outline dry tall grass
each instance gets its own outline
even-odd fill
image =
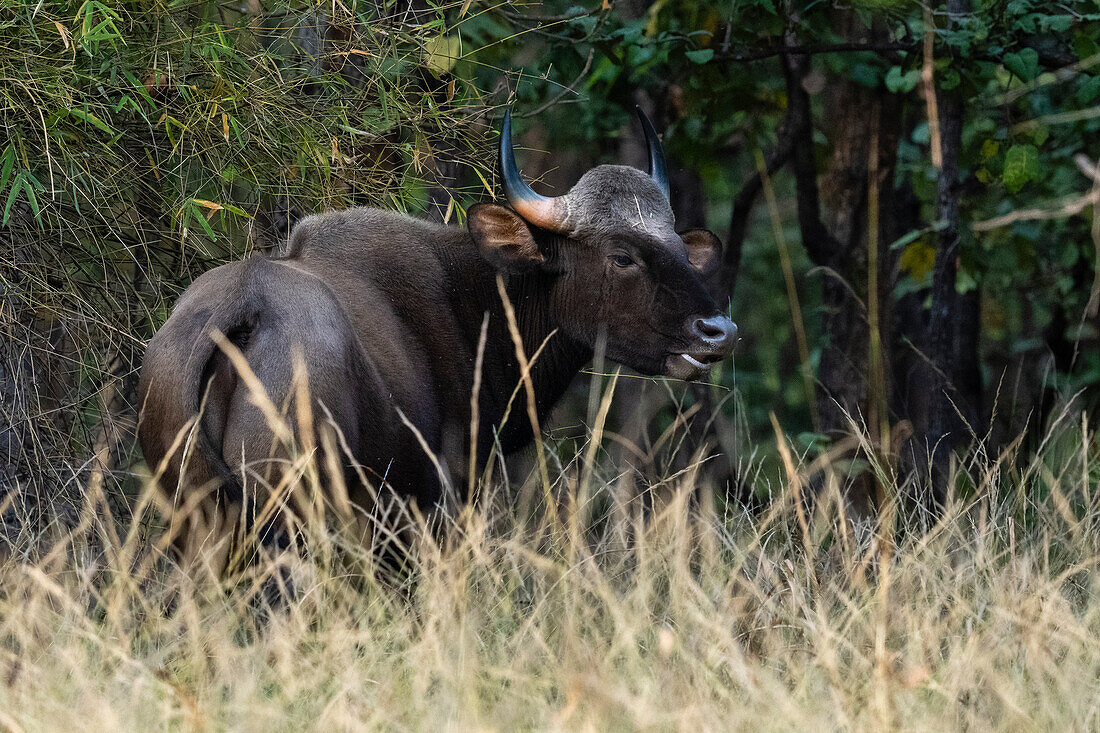
[[[731,506],[717,510],[691,468],[655,488],[652,508],[609,501],[606,486],[622,471],[587,448],[552,474],[558,506],[523,509],[523,497],[539,496],[540,471],[532,471],[527,485],[490,491],[479,505],[448,519],[445,546],[421,535],[409,579],[398,589],[376,579],[371,554],[346,542],[338,528],[307,527],[301,551],[261,560],[227,579],[182,572],[157,555],[148,492],[125,522],[106,515],[105,504],[91,495],[81,528],[41,553],[20,547],[0,564],[0,728],[17,730],[288,729],[746,729],[1090,729],[1100,727],[1100,594],[1097,486],[1100,458],[1095,434],[1066,414],[1031,457],[983,455],[960,467],[960,495],[937,520],[888,508],[874,525],[845,519],[838,481],[830,481],[808,515],[789,488],[807,484],[814,467],[792,459],[788,490],[757,517]],[[279,610],[266,607],[263,578],[278,562],[292,565],[298,593]],[[911,490],[890,480],[888,466],[873,466],[891,496]]]

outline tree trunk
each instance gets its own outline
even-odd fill
[[[961,147],[964,110],[964,101],[958,93],[937,89],[942,164],[937,185],[937,219],[945,224],[939,236],[933,272],[929,326],[930,357],[932,369],[928,429],[924,448],[931,457],[933,499],[941,505],[947,497],[951,454],[965,435],[965,426],[959,418],[955,403],[962,402],[963,396],[957,389],[958,368],[964,356],[976,360],[977,338],[977,303],[966,303],[965,326],[960,328],[960,298],[956,292],[958,248],[961,234],[959,218],[959,152]],[[949,24],[970,11],[969,0],[947,0]],[[967,405],[966,413],[974,409]]]
[[[880,344],[888,343],[889,287],[888,269],[890,237],[898,230],[894,223],[893,184],[901,122],[901,104],[895,95],[845,79],[833,79],[824,85],[824,103],[829,112],[826,133],[832,151],[819,185],[815,161],[812,119],[807,81],[812,71],[809,55],[789,53],[785,58],[790,123],[794,138],[792,159],[796,182],[797,208],[803,244],[822,282],[821,350],[817,402],[821,431],[835,439],[851,433],[853,422],[876,440],[888,433],[889,423],[884,407],[889,378],[888,353]],[[852,41],[867,42],[886,38],[885,28],[865,29],[854,12],[838,11],[835,24],[840,35]],[[863,482],[850,497],[858,509],[869,509],[870,482]],[[869,226],[874,226],[874,237],[868,241]],[[868,272],[872,258],[877,272]]]
[[[892,187],[881,183],[892,180],[896,163],[900,106],[892,95],[851,82],[837,80],[828,86],[826,104],[831,111],[828,134],[833,152],[821,180],[825,194],[820,202],[810,125],[800,126],[793,156],[800,227],[804,245],[823,282],[822,351],[818,377],[821,388],[818,400],[822,431],[832,434],[847,433],[850,420],[868,414],[871,327],[868,318],[868,168],[872,162],[869,141],[877,139],[878,203],[876,239],[880,273],[884,271],[893,224]],[[791,55],[787,58],[789,103],[794,118],[809,117],[809,96],[802,83],[809,72],[809,58]],[[878,277],[879,287],[873,295],[881,305],[887,303],[887,278]],[[820,216],[822,203],[827,216]]]

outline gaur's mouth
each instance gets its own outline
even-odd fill
[[[707,367],[706,363],[703,362],[686,353],[684,353],[679,355],[691,366],[701,370]]]
[[[684,380],[695,380],[704,375],[712,365],[721,361],[731,354],[736,344],[738,328],[731,320],[719,313],[705,318],[693,317],[689,320],[688,329],[693,347],[687,351],[670,353],[665,359],[665,372],[667,376]]]
[[[700,378],[708,372],[713,365],[722,361],[729,354],[725,353],[701,353],[697,352],[693,353],[682,352],[669,354],[665,360],[665,375],[673,378],[688,381],[692,381]]]

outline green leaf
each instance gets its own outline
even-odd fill
[[[1002,179],[1007,189],[1014,193],[1020,190],[1028,181],[1036,179],[1039,175],[1038,149],[1033,145],[1014,145],[1007,151]]]
[[[0,224],[7,225],[9,220],[11,210],[25,182],[25,174],[21,172],[15,177],[8,195],[3,213],[2,221]]]
[[[1072,43],[1075,54],[1079,60],[1084,60],[1100,53],[1100,44],[1088,33],[1078,33],[1075,37]]]
[[[108,134],[114,134],[114,131],[105,123],[93,114],[85,111],[79,108],[72,108],[67,111],[70,115],[86,123],[90,124]]]
[[[948,91],[955,89],[961,82],[961,77],[958,71],[953,68],[947,68],[940,74],[938,86],[942,89]]]
[[[896,240],[888,248],[892,250],[899,249],[908,245],[918,239],[928,234],[939,232],[946,228],[947,220],[938,220],[927,227],[912,230]]]
[[[832,440],[831,436],[822,433],[808,432],[802,432],[797,435],[796,439],[801,447],[802,445],[806,450],[819,449],[830,444]]]
[[[1024,81],[1031,81],[1038,75],[1039,69],[1039,57],[1038,53],[1035,49],[1025,48],[1017,52],[1006,54],[1004,57],[1004,66],[1019,77]]]
[[[592,33],[600,20],[596,15],[588,14],[573,19],[568,22],[570,26],[577,29],[581,33],[586,36]]]
[[[198,204],[192,202],[189,207],[189,219],[197,224],[201,228],[211,241],[216,240],[216,235]]]
[[[1047,32],[1062,33],[1069,30],[1073,22],[1073,16],[1066,14],[1061,14],[1057,15],[1052,15],[1041,18],[1040,23],[1040,27],[1043,32]]]
[[[1081,103],[1086,104],[1090,102],[1100,94],[1100,76],[1093,76],[1083,81],[1078,89],[1077,94],[1078,99]]]
[[[24,190],[35,220],[41,224],[40,213],[40,209],[35,192],[35,183],[41,190],[42,186],[35,178],[28,176],[28,181],[24,185]]]
[[[4,190],[8,182],[15,160],[15,149],[10,143],[5,149],[2,155],[0,155],[0,183],[0,193]]]
[[[694,63],[699,64],[705,64],[713,58],[714,54],[713,49],[698,49],[700,50],[687,51],[685,54],[688,59]]]
[[[897,93],[908,93],[914,89],[920,78],[920,70],[914,69],[907,72],[902,72],[901,66],[892,66],[887,73],[884,80],[887,88],[890,92]]]
[[[1042,16],[1037,13],[1028,13],[1017,20],[1016,29],[1026,34],[1035,34],[1037,31],[1037,22]]]
[[[228,203],[223,204],[224,209],[236,215],[247,218],[252,218],[246,211],[239,207]]]
[[[929,143],[930,139],[930,129],[927,122],[919,122],[914,128],[911,137],[913,142],[919,145]]]
[[[434,75],[439,76],[450,71],[461,56],[461,40],[459,36],[441,36],[427,40],[424,46],[424,64]]]
[[[917,241],[904,248],[898,259],[898,267],[910,277],[919,282],[926,282],[931,274],[935,263],[936,249],[925,241]]]
[[[956,293],[963,294],[977,289],[978,285],[972,274],[966,268],[959,268],[956,280]]]

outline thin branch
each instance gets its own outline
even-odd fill
[[[596,15],[603,11],[602,7],[594,9],[565,14],[546,16],[541,16],[527,15],[513,11],[503,10],[500,11],[502,15],[510,20],[517,22],[523,22],[533,24],[565,22]]]
[[[789,46],[778,43],[742,53],[732,53],[727,50],[717,51],[711,62],[747,63],[771,58],[785,54],[796,55],[815,55],[837,53],[855,53],[866,52],[877,53],[889,57],[899,52],[914,53],[921,49],[921,42],[915,39],[884,42],[863,42],[806,44]],[[1042,42],[1046,39],[1035,37],[1026,37],[1018,42],[1022,47],[1031,48],[1037,51],[1039,64],[1047,70],[1054,71],[1069,68],[1077,64],[1077,58],[1067,50],[1047,48]],[[1000,63],[1003,59],[1002,55],[977,54],[971,59]],[[944,55],[953,56],[948,49]]]
[[[518,116],[524,118],[538,115],[547,109],[555,105],[565,97],[569,93],[574,92],[575,88],[583,79],[590,69],[594,57],[595,47],[591,47],[584,66],[578,75],[568,86],[564,87],[561,91],[546,102],[535,109]]]
[[[740,63],[752,62],[786,54],[804,56],[837,53],[872,52],[882,54],[901,51],[910,52],[920,49],[916,41],[897,41],[882,43],[850,43],[787,45],[780,44],[745,53],[737,53],[719,52],[713,57],[712,62],[721,61]]]
[[[1040,88],[1053,84],[1068,81],[1079,74],[1100,63],[1100,52],[1067,66],[1051,69],[1052,75],[1040,75],[1030,82],[1008,90],[988,101],[989,106],[999,106],[1010,103]]]
[[[926,8],[924,15],[926,28],[923,51],[923,60],[921,76],[922,86],[925,99],[929,129],[930,147],[932,162],[938,172],[943,167],[942,146],[939,119],[938,103],[935,86],[934,71],[934,50],[933,46],[934,36],[933,16],[930,10]]]
[[[722,274],[721,281],[724,289],[731,294],[735,288],[739,271],[743,247],[749,220],[757,199],[763,188],[763,179],[758,169],[745,180],[732,202],[731,216],[726,246],[723,252]],[[790,160],[794,147],[795,131],[789,108],[779,127],[776,145],[765,157],[765,171],[768,176],[772,176]]]
[[[1020,221],[1065,219],[1080,214],[1086,209],[1100,204],[1100,193],[1094,191],[1084,194],[1073,194],[1052,203],[1052,208],[1036,208],[1016,210],[1004,215],[976,222],[971,225],[971,229],[976,232],[988,231],[1010,225]]]

